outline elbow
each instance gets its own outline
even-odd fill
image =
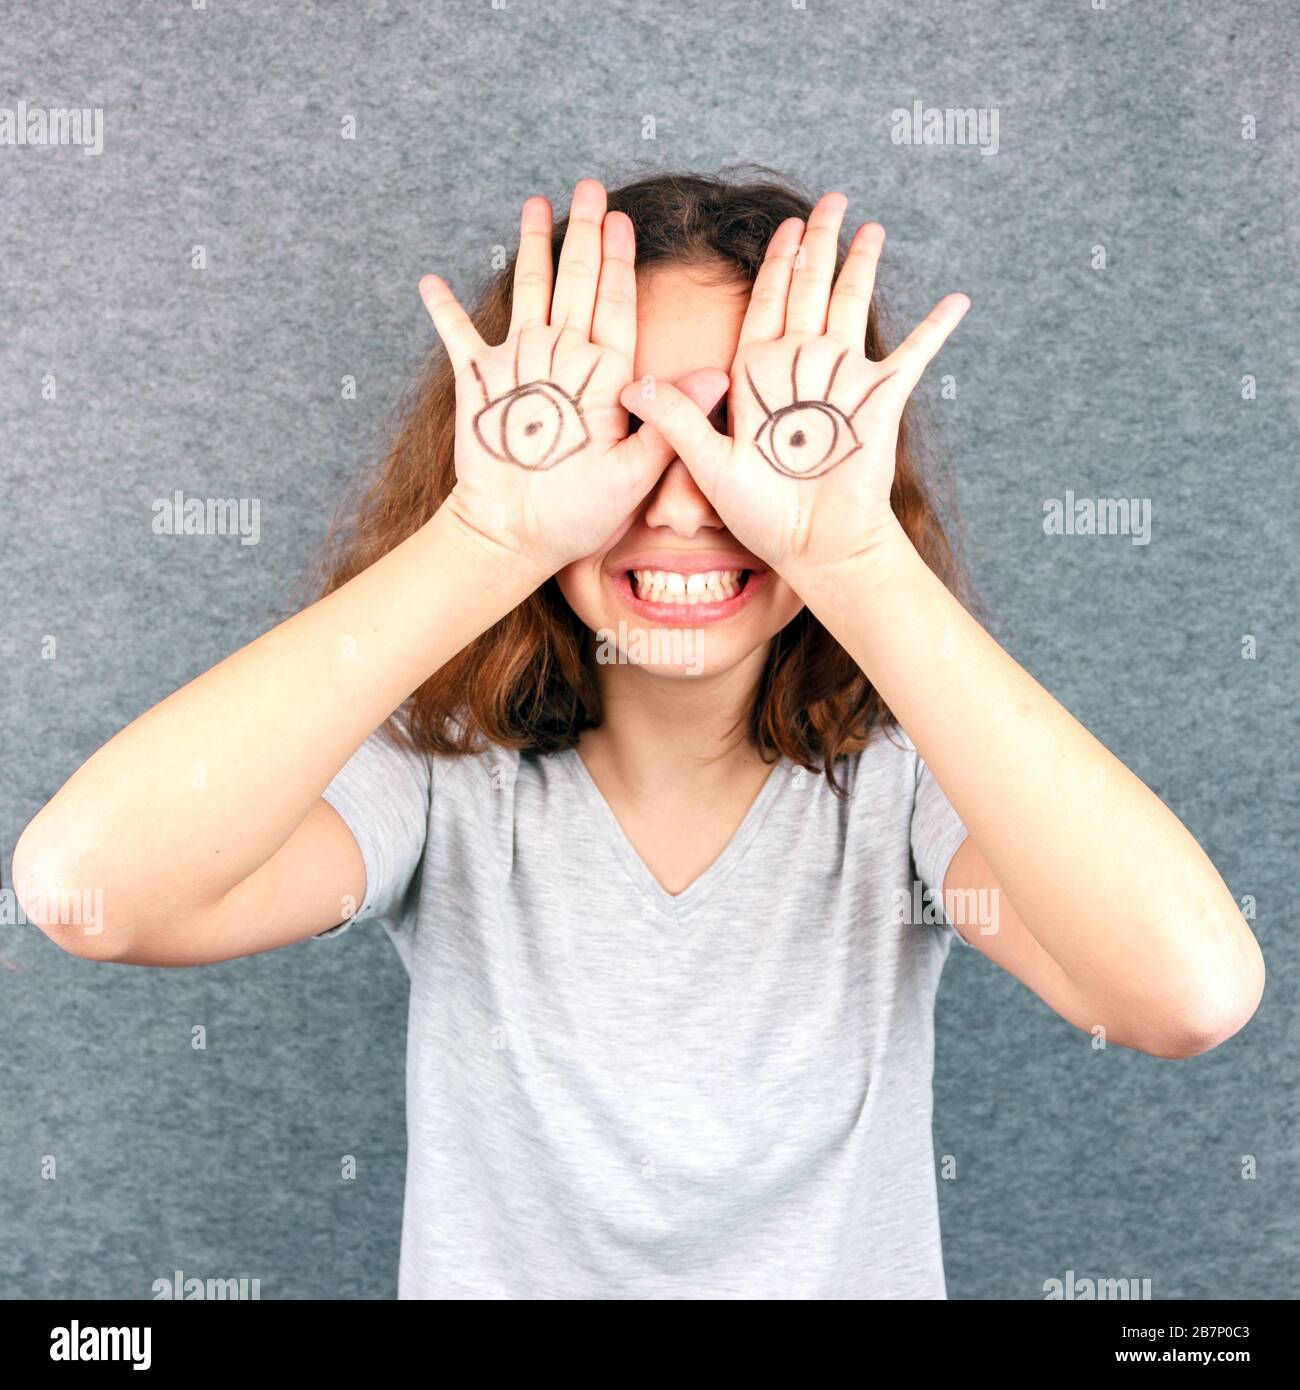
[[[1139,1049],[1156,1056],[1176,1060],[1191,1058],[1213,1050],[1243,1029],[1257,1011],[1265,986],[1264,962],[1254,937],[1247,931],[1250,948],[1242,953],[1242,960],[1207,984],[1179,1011],[1177,1019],[1162,1028]]]
[[[1137,1049],[1159,1058],[1170,1060],[1184,1060],[1207,1053],[1225,1042],[1243,1027],[1248,1020],[1248,1015],[1236,1023],[1216,1024],[1192,1019],[1182,1026],[1163,1030],[1137,1045]]]
[[[126,930],[107,918],[105,908],[109,894],[100,876],[56,845],[37,818],[20,836],[13,855],[14,892],[24,920],[38,928],[61,949],[78,958],[119,963],[128,959],[132,950]]]

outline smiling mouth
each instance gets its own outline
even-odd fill
[[[739,554],[713,553],[647,554],[627,557],[635,562],[627,568],[611,568],[605,575],[627,609],[649,623],[666,627],[695,627],[728,621],[744,611],[764,588],[771,573],[756,563],[754,568],[735,564],[748,557]],[[657,568],[656,563],[681,567]]]
[[[724,603],[743,592],[752,574],[749,569],[724,569],[686,574],[673,571],[638,569],[624,572],[635,597],[643,602],[687,606]]]

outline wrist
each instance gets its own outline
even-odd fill
[[[828,561],[800,561],[781,568],[781,575],[815,613],[822,604],[835,602],[850,594],[859,601],[895,587],[918,566],[926,568],[923,561],[891,510],[887,519],[866,533],[859,548],[851,555]]]
[[[492,535],[472,520],[453,490],[424,528],[439,546],[455,554],[469,567],[482,570],[487,586],[517,593],[519,602],[538,588],[556,572],[556,567],[545,559],[514,547]]]

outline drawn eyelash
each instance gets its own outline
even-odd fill
[[[591,441],[580,400],[598,364],[594,364],[576,392],[571,394],[553,380],[519,381],[519,340],[515,341],[515,387],[492,399],[477,364],[470,363],[484,396],[484,404],[474,417],[473,426],[478,443],[493,457],[533,472],[552,468],[585,447]],[[553,346],[551,366],[555,363]]]
[[[786,476],[805,479],[821,477],[863,447],[851,423],[879,381],[873,384],[851,412],[846,413],[829,400],[836,375],[849,350],[845,349],[836,360],[830,374],[823,397],[803,399],[799,396],[797,370],[801,348],[796,348],[791,370],[791,403],[773,410],[764,400],[746,367],[746,375],[750,389],[766,417],[754,436],[755,447],[772,468]]]

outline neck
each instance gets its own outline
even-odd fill
[[[750,713],[767,652],[762,647],[730,671],[711,677],[662,676],[645,668],[629,665],[609,665],[598,668],[603,714],[601,727],[583,733],[578,750],[593,774],[611,780],[636,793],[685,798],[708,794],[710,788],[730,781],[740,768],[756,770],[764,765],[749,733]]]

